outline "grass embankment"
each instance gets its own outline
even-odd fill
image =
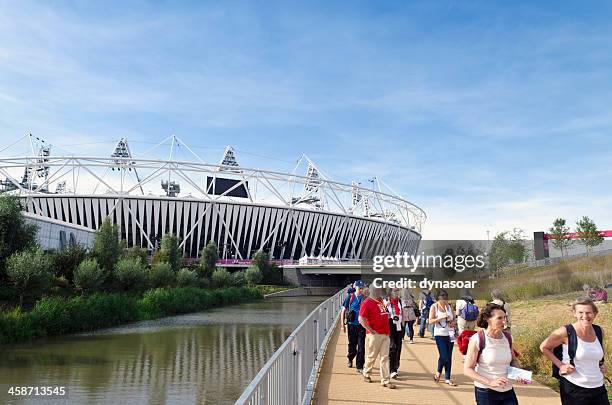
[[[520,362],[523,367],[533,371],[537,380],[557,390],[558,386],[557,380],[551,377],[551,362],[540,353],[539,344],[555,329],[574,321],[571,311],[570,303],[576,298],[584,296],[582,291],[536,299],[511,302],[512,330],[516,349],[520,354]],[[612,378],[612,303],[598,305],[599,313],[596,318],[595,323],[603,327],[604,331],[605,356],[608,369],[607,377]],[[608,385],[608,395],[612,400],[612,386]],[[612,295],[610,289],[608,294]]]
[[[157,318],[172,315],[199,311],[218,306],[261,299],[262,293],[254,288],[245,288],[203,289],[191,287],[185,288],[161,288],[149,290],[141,296],[124,293],[97,293],[87,297],[76,297],[70,298],[52,297],[42,298],[29,313],[18,310],[0,313],[0,344],[21,342],[43,337],[92,330],[130,322]]]
[[[601,286],[612,281],[612,255],[585,257],[570,259],[551,265],[531,268],[527,270],[521,268],[521,272],[515,273],[510,269],[502,273],[502,277],[494,279],[481,279],[477,285],[477,292],[487,295],[490,290],[494,288],[502,289],[506,298],[511,301],[538,298],[550,295],[562,294],[582,290],[582,286],[586,284],[593,286]]]

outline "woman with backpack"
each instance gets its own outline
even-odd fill
[[[479,309],[469,291],[465,291],[461,298],[456,301],[456,311],[458,327],[459,335],[465,330],[476,330],[476,323],[479,313]]]
[[[409,339],[409,344],[414,344],[414,325],[416,320],[420,315],[417,303],[412,293],[409,289],[404,289],[403,292],[402,307],[402,318],[405,325],[405,332]]]
[[[451,334],[454,334],[455,323],[452,308],[448,302],[448,295],[445,290],[441,289],[436,294],[436,303],[432,305],[429,314],[429,322],[433,327],[433,333],[439,355],[437,370],[434,374],[434,381],[439,382],[443,367],[445,372],[445,383],[453,387],[458,385],[451,379],[452,355],[453,347],[454,343],[451,339]]]
[[[506,313],[503,307],[497,304],[489,303],[480,313],[476,325],[483,329],[474,334],[469,341],[463,371],[466,376],[474,380],[475,390],[475,397],[477,405],[517,405],[518,401],[511,382],[507,377],[509,366],[516,366],[516,360],[512,346],[512,336],[504,328]]]
[[[610,405],[604,381],[607,370],[604,360],[603,337],[604,330],[593,322],[598,313],[598,308],[590,298],[583,298],[575,301],[572,305],[573,316],[576,318],[576,322],[564,326],[556,330],[540,344],[540,350],[553,364],[553,375],[559,379],[561,404],[566,405]]]

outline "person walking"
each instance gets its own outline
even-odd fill
[[[599,311],[594,302],[588,298],[583,298],[575,301],[572,305],[572,311],[576,321],[555,330],[541,343],[540,350],[553,364],[553,375],[559,379],[560,397],[562,405],[610,405],[604,381],[607,368],[604,362],[604,329],[593,323]]]
[[[489,302],[479,315],[477,322],[477,326],[484,329],[479,331],[470,338],[463,370],[466,376],[474,380],[476,405],[518,405],[518,401],[511,382],[508,378],[508,366],[518,367],[518,363],[512,348],[512,337],[508,331],[504,330],[505,322],[505,311],[503,307]],[[518,382],[526,382],[519,379]]]
[[[506,313],[505,325],[504,330],[511,331],[511,318],[510,307],[508,303],[504,300],[502,292],[498,288],[491,291],[492,303],[499,305],[503,307]]]
[[[421,293],[419,297],[419,311],[421,315],[419,325],[420,325],[419,332],[419,336],[424,339],[425,330],[428,325],[429,313],[430,309],[434,302],[432,295],[430,290],[424,289]]]
[[[434,374],[434,379],[437,383],[440,379],[443,368],[445,375],[445,383],[451,386],[457,385],[451,378],[452,357],[453,345],[454,344],[451,340],[451,334],[454,333],[454,317],[452,308],[448,302],[448,294],[444,289],[439,289],[436,295],[436,303],[432,305],[429,314],[429,323],[433,325],[434,337],[439,355],[437,370]]]
[[[477,321],[479,314],[479,309],[470,293],[466,289],[461,297],[461,298],[456,301],[456,311],[458,331],[460,335],[465,330],[475,330]]]
[[[370,286],[369,290],[370,296],[364,300],[361,306],[359,316],[359,321],[366,330],[365,361],[363,372],[364,381],[370,383],[372,368],[377,357],[381,357],[379,365],[382,386],[392,389],[397,388],[390,380],[389,349],[389,336],[390,332],[389,321],[389,314],[384,303],[382,298],[383,290],[379,287]]]
[[[389,323],[390,329],[389,361],[390,365],[390,377],[396,379],[398,376],[404,331],[402,311],[403,305],[400,296],[400,289],[391,289],[388,295],[388,300],[386,300],[387,310],[390,315]]]
[[[420,315],[419,309],[414,297],[412,293],[409,289],[403,289],[402,306],[402,319],[405,325],[405,332],[409,339],[409,344],[414,344],[414,324],[416,320]]]
[[[347,355],[349,368],[353,367],[353,360],[356,359],[356,368],[358,373],[362,373],[365,360],[365,338],[366,332],[359,322],[359,313],[361,305],[365,297],[363,294],[364,282],[358,279],[354,284],[355,291],[347,296],[344,302],[341,315],[343,328],[343,332],[346,332],[348,327],[348,353]]]

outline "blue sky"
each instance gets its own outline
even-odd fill
[[[590,215],[602,229],[612,229],[612,136],[612,29],[609,3],[507,2],[257,2],[116,2],[44,2],[0,2],[0,146],[30,132],[75,152],[109,154],[115,140],[126,135],[136,152],[148,149],[151,143],[176,133],[209,161],[217,161],[225,145],[233,145],[243,166],[290,168],[300,154],[306,153],[336,180],[350,182],[378,175],[399,193],[425,209],[429,217],[424,238],[486,238],[486,234],[519,227],[531,232],[548,228],[555,217],[564,216],[572,223],[581,215]]]

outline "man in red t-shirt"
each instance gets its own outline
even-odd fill
[[[390,342],[389,337],[390,329],[388,312],[382,298],[382,288],[370,287],[370,295],[361,305],[359,315],[359,321],[366,330],[365,353],[365,361],[363,373],[365,382],[371,382],[371,372],[376,359],[380,354],[380,364],[381,384],[386,387],[394,390],[395,386],[390,380],[389,347]]]

